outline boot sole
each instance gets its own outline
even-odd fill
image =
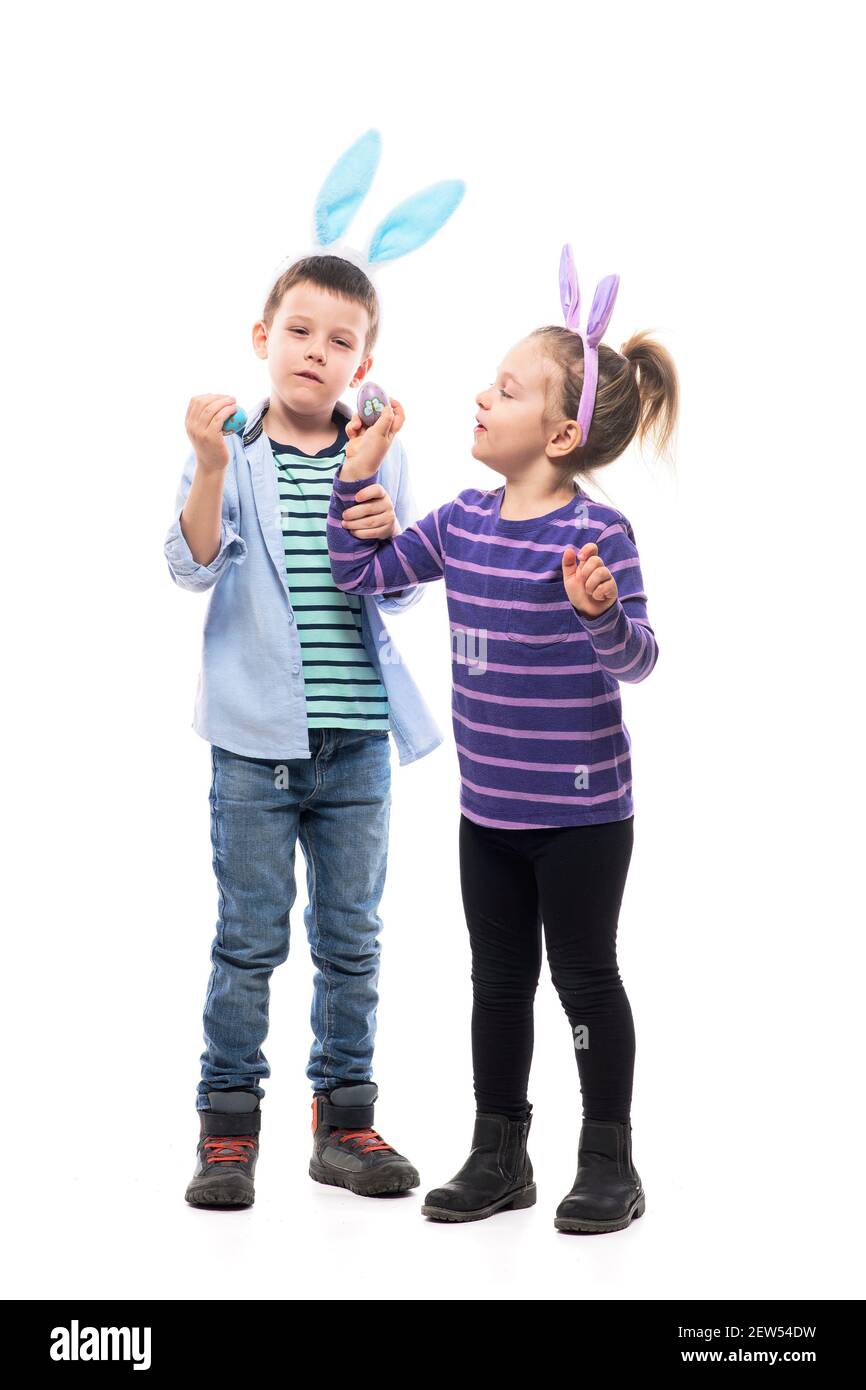
[[[616,1231],[627,1228],[633,1219],[637,1219],[645,1213],[645,1196],[642,1195],[626,1217],[617,1222],[609,1223],[579,1218],[556,1217],[554,1222],[555,1228],[561,1231],[583,1233],[600,1233]]]
[[[466,1211],[460,1211],[424,1204],[421,1209],[421,1214],[433,1220],[448,1222],[465,1222],[484,1219],[502,1210],[521,1210],[535,1205],[538,1196],[535,1182],[512,1193],[485,1207]]]
[[[188,1188],[185,1197],[185,1201],[192,1206],[210,1209],[243,1209],[253,1205],[255,1198],[254,1190],[247,1193],[238,1190],[212,1189],[203,1188],[199,1190]]]
[[[314,1180],[324,1185],[339,1187],[359,1195],[368,1196],[388,1195],[408,1191],[420,1186],[420,1177],[414,1169],[410,1172],[393,1173],[389,1176],[387,1171],[366,1178],[331,1171],[311,1161],[309,1167],[309,1176]]]

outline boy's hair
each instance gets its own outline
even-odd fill
[[[380,310],[377,292],[367,275],[358,267],[344,258],[332,255],[313,255],[299,259],[283,272],[268,294],[262,317],[269,332],[285,293],[296,284],[303,282],[315,285],[345,299],[361,304],[367,311],[369,321],[362,356],[367,358],[378,338]]]
[[[679,382],[672,357],[666,348],[642,331],[634,335],[621,347],[622,356],[603,343],[598,346],[598,379],[596,400],[585,446],[578,446],[561,462],[565,477],[594,473],[619,457],[638,432],[640,444],[651,431],[659,454],[666,452],[677,422],[679,402]],[[529,335],[530,339],[538,338],[546,355],[556,366],[547,386],[544,422],[553,426],[559,419],[577,419],[583,380],[583,342],[579,334],[563,326],[556,325],[539,328]]]

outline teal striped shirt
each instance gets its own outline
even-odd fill
[[[316,455],[307,455],[293,447],[269,440],[276,465],[286,570],[302,653],[307,716],[310,727],[333,727],[389,731],[388,696],[364,647],[361,635],[361,596],[342,593],[333,582],[328,552],[326,527],[334,475],[345,457],[347,438],[344,418],[335,412],[336,440]]]

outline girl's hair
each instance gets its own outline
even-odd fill
[[[345,299],[361,304],[367,310],[368,326],[362,356],[368,356],[378,338],[380,309],[377,292],[367,275],[358,267],[344,258],[332,255],[312,255],[297,260],[282,273],[268,294],[262,317],[269,332],[276,313],[286,292],[296,284],[303,282],[315,285]]]
[[[598,347],[598,379],[596,401],[585,446],[578,446],[561,461],[565,476],[591,476],[621,455],[637,432],[641,444],[651,432],[657,452],[665,455],[678,419],[679,383],[672,357],[665,347],[642,331],[633,335],[623,346],[620,355],[603,343]],[[583,380],[583,341],[575,331],[557,325],[539,328],[528,336],[540,340],[542,349],[556,366],[547,387],[544,421],[552,425],[563,418],[577,419]]]

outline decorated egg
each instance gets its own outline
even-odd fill
[[[388,396],[380,386],[373,382],[365,382],[359,390],[357,401],[357,413],[364,427],[375,424],[385,407],[390,404]]]
[[[247,416],[245,412],[242,408],[238,408],[222,425],[222,431],[224,434],[242,431],[247,421]]]

